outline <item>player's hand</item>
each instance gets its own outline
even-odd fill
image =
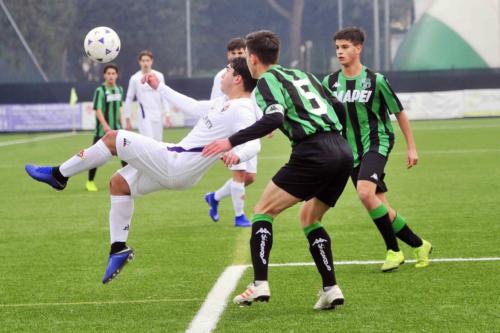
[[[144,74],[144,75],[141,80],[142,85],[143,84],[146,83],[156,90],[158,87],[160,83],[160,81],[157,76],[153,73],[147,73],[149,74]]]
[[[240,159],[238,155],[231,151],[225,153],[224,154],[221,158],[224,163],[227,167],[231,167],[233,165],[238,164],[240,163]]]
[[[130,118],[127,118],[125,122],[125,129],[129,131],[132,130],[132,127]]]
[[[203,151],[202,152],[202,156],[206,157],[215,155],[224,152],[228,151],[233,147],[227,138],[226,139],[222,139],[213,141],[204,147]]]
[[[166,117],[165,115],[164,124],[166,128],[168,128],[172,127],[172,121],[170,116],[168,114]]]
[[[409,148],[407,152],[407,167],[408,169],[416,165],[417,165],[419,157],[418,158],[418,154],[415,148]]]

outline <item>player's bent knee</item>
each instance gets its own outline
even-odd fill
[[[357,190],[358,198],[363,202],[367,202],[375,198],[375,194],[373,190],[371,188],[363,186],[359,186],[358,184]]]
[[[248,186],[255,182],[256,176],[256,174],[252,173],[246,173],[245,176],[245,186]]]
[[[108,131],[103,137],[102,140],[103,142],[111,152],[114,155],[116,155],[116,139],[118,132],[119,131],[113,130],[112,131]]]
[[[110,193],[112,195],[130,195],[130,189],[128,184],[124,178],[118,173],[115,173],[111,178],[109,183]]]

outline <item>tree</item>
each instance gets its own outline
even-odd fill
[[[289,36],[290,46],[289,50],[290,54],[290,64],[295,67],[298,63],[300,58],[300,48],[302,41],[302,26],[304,7],[304,0],[293,0],[292,7],[288,10],[278,3],[277,0],[267,0],[268,3],[277,13],[288,21],[289,31]]]

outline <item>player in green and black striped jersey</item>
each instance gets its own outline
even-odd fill
[[[242,306],[256,301],[268,301],[270,296],[269,286],[267,281],[269,256],[272,245],[272,225],[274,218],[284,210],[301,201],[306,201],[300,211],[300,220],[309,243],[309,249],[322,278],[323,285],[318,302],[313,307],[318,310],[331,309],[345,302],[342,293],[336,282],[334,271],[330,237],[320,222],[327,210],[334,205],[344,189],[352,168],[352,154],[349,146],[341,134],[342,127],[336,113],[343,114],[343,106],[325,92],[320,82],[311,74],[278,65],[279,41],[276,35],[269,31],[258,31],[248,35],[246,39],[247,63],[253,77],[258,79],[254,94],[255,103],[263,111],[263,117],[253,125],[236,133],[227,139],[218,140],[206,146],[204,150],[204,156],[216,154],[248,141],[262,137],[279,128],[292,142],[292,152],[289,160],[276,174],[268,184],[261,198],[254,209],[255,214],[252,219],[252,233],[250,241],[251,256],[254,269],[254,281],[245,292],[235,298],[234,302]],[[241,162],[235,152],[228,152],[222,157],[226,164],[235,164]]]
[[[404,257],[398,246],[397,237],[415,249],[415,255],[417,260],[416,267],[426,267],[428,263],[428,257],[432,248],[430,243],[422,239],[412,232],[401,215],[391,208],[386,196],[387,188],[384,182],[384,168],[394,144],[394,133],[389,114],[394,114],[396,118],[407,143],[407,168],[417,165],[418,156],[409,121],[398,98],[384,76],[369,69],[362,65],[360,61],[365,35],[361,29],[356,27],[348,27],[337,32],[334,36],[337,57],[341,65],[342,69],[326,77],[323,81],[324,88],[332,93],[345,106],[346,136],[353,152],[354,158],[354,167],[351,177],[356,187],[360,199],[374,221],[384,239],[387,249],[386,259],[382,267],[382,271],[388,271],[398,268],[404,261]]]
[[[93,98],[93,109],[96,113],[96,127],[93,140],[93,144],[100,140],[108,131],[121,129],[121,117],[123,106],[123,88],[116,84],[118,76],[118,69],[117,65],[111,63],[106,65],[103,70],[104,79],[105,81],[103,84],[96,88]],[[96,172],[96,168],[89,170],[86,186],[87,190],[93,192],[98,190],[94,181]],[[127,165],[123,161],[121,165]]]

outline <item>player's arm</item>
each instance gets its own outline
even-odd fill
[[[133,75],[129,80],[129,84],[127,89],[127,93],[125,101],[124,111],[123,113],[125,120],[125,129],[129,130],[132,128],[131,123],[131,104],[136,96],[136,83],[133,79]]]
[[[274,76],[265,78],[263,77],[258,81],[254,96],[257,104],[263,112],[262,118],[250,126],[239,131],[228,138],[215,141],[206,146],[203,151],[203,156],[210,156],[221,152],[230,150],[231,148],[249,141],[260,138],[279,128],[283,124],[285,116],[284,101],[284,97],[281,91],[281,85]]]
[[[112,129],[109,126],[109,125],[105,119],[105,118],[101,110],[102,109],[96,109],[96,115],[98,119],[98,120],[102,126],[105,133],[106,133]]]
[[[104,114],[103,116],[102,110],[104,106],[105,101],[105,97],[104,90],[100,87],[99,87],[95,90],[93,100],[93,108],[96,112],[96,116],[103,129],[105,133],[109,131],[110,129],[109,125],[105,119]]]
[[[259,139],[255,139],[234,147],[233,149],[223,155],[223,160],[227,166],[229,166],[250,160],[260,152],[261,147]],[[231,131],[236,132],[241,129],[247,128],[255,122],[254,111],[250,109],[240,109],[234,111],[235,119],[231,120],[230,126],[232,126]]]
[[[398,124],[405,138],[407,146],[407,159],[406,163],[408,168],[410,168],[418,163],[418,155],[414,138],[412,132],[410,123],[408,118],[406,114],[403,109],[403,107],[397,96],[388,82],[381,74],[377,74],[378,85],[379,85],[381,94],[386,105],[389,111],[394,114],[398,122]]]
[[[147,74],[143,77],[142,81],[148,83],[153,89],[157,90],[161,94],[162,98],[166,99],[169,103],[185,113],[196,116],[201,116],[207,113],[212,103],[211,101],[198,101],[190,97],[184,95],[174,90],[163,83],[153,74]]]
[[[162,98],[161,97],[162,108],[164,111],[165,116],[164,125],[166,128],[172,127],[171,115],[170,108],[170,104],[166,99]],[[160,82],[165,83],[164,76],[162,73],[159,73],[159,76]]]

